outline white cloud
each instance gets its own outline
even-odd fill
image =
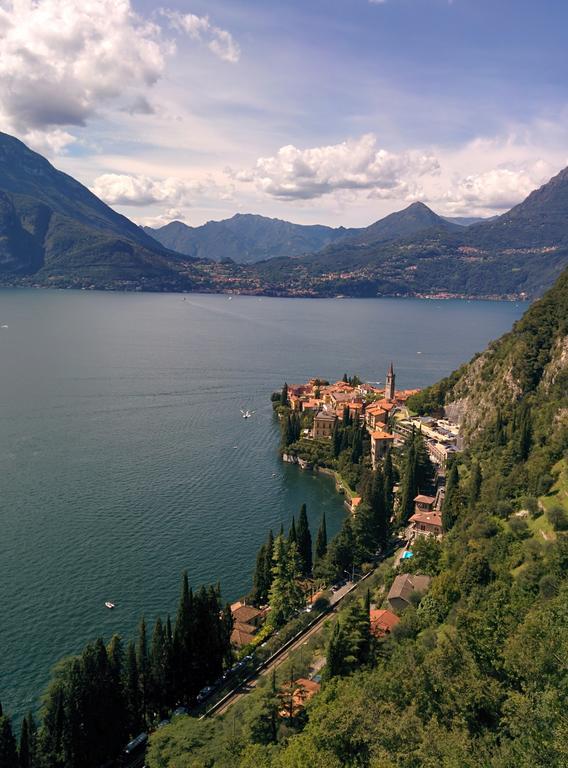
[[[163,14],[169,19],[173,27],[186,33],[196,40],[204,41],[212,52],[224,61],[235,63],[239,60],[241,51],[238,44],[229,32],[212,24],[207,16],[201,17],[191,13],[183,14],[177,11],[164,10]]]
[[[163,204],[175,209],[177,218],[183,217],[183,208],[190,206],[196,201],[201,201],[205,199],[228,200],[232,199],[233,190],[232,185],[220,186],[211,178],[200,180],[188,180],[175,177],[168,177],[160,179],[140,174],[123,174],[107,173],[97,177],[92,186],[92,191],[110,205],[135,206],[149,206],[159,204]]]
[[[281,147],[275,156],[258,159],[254,169],[230,173],[235,180],[245,182],[255,181],[262,191],[276,198],[287,199],[313,199],[340,190],[368,190],[371,197],[382,198],[404,197],[410,193],[413,179],[424,174],[437,172],[439,167],[437,159],[431,154],[412,151],[396,154],[377,147],[376,137],[372,134],[367,134],[355,140],[350,140],[334,145],[317,147],[301,150],[292,145]]]
[[[509,209],[521,201],[544,180],[539,174],[532,173],[526,169],[497,168],[483,173],[469,175],[459,180],[446,194],[447,208],[455,212],[501,212]]]
[[[171,44],[163,39],[157,25],[141,18],[132,8],[128,0],[5,0],[0,5],[0,110],[19,132],[48,130],[60,126],[82,126],[103,104],[111,103],[128,93],[136,104],[137,92],[154,84],[163,75],[166,54],[172,50]]]

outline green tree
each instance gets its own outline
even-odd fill
[[[479,462],[473,461],[471,469],[471,474],[469,486],[469,507],[474,508],[479,498],[480,490],[481,490],[482,478],[481,470]]]
[[[0,718],[0,768],[18,768],[18,757],[15,738],[12,730],[10,718],[3,714]]]
[[[285,407],[289,406],[288,391],[288,386],[286,382],[285,382],[282,389],[280,401],[282,406],[286,406]]]
[[[316,539],[315,552],[315,561],[317,562],[326,556],[328,540],[327,542],[327,536],[326,517],[324,512],[321,520]]]
[[[286,622],[291,615],[303,605],[303,595],[297,581],[300,577],[297,548],[296,542],[287,543],[280,534],[274,542],[273,571],[273,578],[269,598],[271,610],[269,616],[270,623],[274,626],[279,626]]]
[[[149,722],[150,686],[151,686],[146,624],[143,616],[139,625],[136,655],[140,693],[140,700],[142,720],[145,725]]]
[[[174,672],[174,678],[177,682],[177,698],[189,704],[190,698],[200,689],[194,684],[193,675],[195,663],[194,644],[194,600],[192,591],[189,586],[187,571],[182,574],[182,588],[175,621],[173,642]]]
[[[141,700],[136,651],[136,647],[133,641],[130,641],[127,646],[126,665],[124,676],[124,694],[126,705],[126,710],[127,730],[130,735],[136,735],[142,730],[141,711]]]
[[[306,577],[310,576],[312,572],[312,540],[307,513],[306,505],[302,504],[299,515],[297,530],[297,541],[302,575]]]
[[[442,508],[442,525],[444,532],[449,531],[455,524],[461,513],[463,504],[459,478],[458,462],[454,460],[451,464],[448,475],[444,500]]]

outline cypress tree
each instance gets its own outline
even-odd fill
[[[116,739],[119,747],[124,742],[128,735],[127,710],[123,687],[124,673],[124,651],[121,638],[117,635],[113,635],[107,649],[109,679],[109,691],[105,708],[107,718],[113,725],[113,729],[116,734]]]
[[[447,482],[444,500],[442,508],[442,526],[445,533],[453,527],[459,516],[461,509],[461,496],[459,482],[458,462],[454,460],[451,464]]]
[[[174,678],[178,684],[178,698],[188,703],[192,695],[198,688],[192,685],[192,679],[194,664],[194,604],[193,594],[189,587],[187,571],[183,571],[182,580],[182,589],[175,622],[174,633]]]
[[[327,540],[326,517],[324,511],[318,531],[316,539],[315,552],[315,561],[317,562],[326,556],[327,548]]]
[[[127,714],[127,728],[129,735],[137,735],[140,731],[142,726],[140,714],[141,710],[140,693],[140,689],[135,645],[133,641],[129,641],[127,648],[126,668],[124,675],[124,689]]]
[[[334,458],[337,458],[339,455],[341,450],[342,436],[338,420],[334,424],[332,432],[332,450]]]
[[[30,738],[28,721],[27,717],[24,717],[22,723],[20,735],[18,754],[19,760],[19,768],[32,768],[32,758],[30,746]]]
[[[281,396],[281,403],[284,407],[289,405],[288,394],[288,386],[286,382],[285,382],[282,389]]]
[[[297,537],[297,533],[295,523],[295,518],[293,515],[288,537],[288,543],[297,543],[298,539]]]
[[[312,570],[312,540],[307,513],[306,505],[302,504],[300,511],[297,532],[297,540],[301,566],[302,574],[307,577],[311,576]]]
[[[394,505],[393,491],[394,481],[394,472],[391,451],[388,450],[384,460],[383,468],[385,499],[385,509],[389,522],[392,516]]]
[[[343,409],[343,419],[342,417],[343,427],[345,428],[350,426],[350,413],[349,408],[345,406]]]
[[[3,714],[0,718],[0,768],[18,768],[18,757],[16,743],[12,730],[10,718]]]
[[[403,468],[400,495],[400,519],[402,524],[405,524],[412,515],[414,507],[414,499],[417,495],[416,474],[416,451],[415,446],[414,433],[406,439],[405,448],[405,456]]]
[[[137,663],[141,700],[141,712],[144,725],[148,722],[149,708],[150,679],[146,623],[143,615],[139,627],[137,647]]]
[[[472,465],[470,482],[469,487],[469,504],[470,508],[474,508],[478,500],[481,487],[482,479],[481,469],[478,461],[474,461]]]
[[[152,713],[157,712],[161,718],[165,710],[165,706],[167,701],[167,689],[168,659],[166,639],[164,628],[160,616],[156,620],[152,635],[149,658],[149,709]]]
[[[273,575],[272,574],[274,543],[274,538],[272,530],[270,530],[265,549],[264,574],[264,582],[266,586],[266,590],[264,598],[265,604],[268,600],[268,596],[272,582]]]
[[[262,544],[258,551],[256,559],[255,569],[253,577],[253,588],[251,594],[251,600],[256,605],[260,605],[265,603],[268,590],[266,579],[266,544]]]

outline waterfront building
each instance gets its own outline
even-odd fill
[[[333,429],[337,419],[336,414],[326,411],[321,411],[314,416],[313,429],[313,439],[331,439]]]

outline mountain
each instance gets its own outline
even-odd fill
[[[345,239],[344,242],[355,245],[367,245],[410,237],[430,229],[445,229],[449,231],[458,228],[455,224],[439,216],[422,202],[416,202],[402,210],[388,215]]]
[[[276,260],[258,266],[259,277],[272,292],[279,295],[335,296],[415,295],[505,297],[536,297],[551,285],[568,263],[568,170],[567,168],[509,212],[495,219],[465,227],[438,222],[430,217],[434,226],[388,242],[363,243],[360,236],[349,238],[319,252],[291,261]]]
[[[34,275],[40,281],[44,279],[70,281],[91,278],[96,282],[105,282],[137,280],[162,281],[168,286],[180,282],[179,269],[173,262],[177,257],[166,250],[127,218],[115,212],[76,180],[55,168],[44,158],[13,137],[0,132],[0,275],[4,278]]]
[[[319,225],[300,225],[277,219],[251,214],[236,214],[232,218],[219,221],[211,221],[199,227],[190,227],[177,220],[157,229],[145,227],[144,231],[164,246],[191,257],[216,261],[231,259],[237,263],[251,263],[275,257],[293,257],[318,250],[331,243],[343,238],[353,231],[341,227],[335,228]]]

